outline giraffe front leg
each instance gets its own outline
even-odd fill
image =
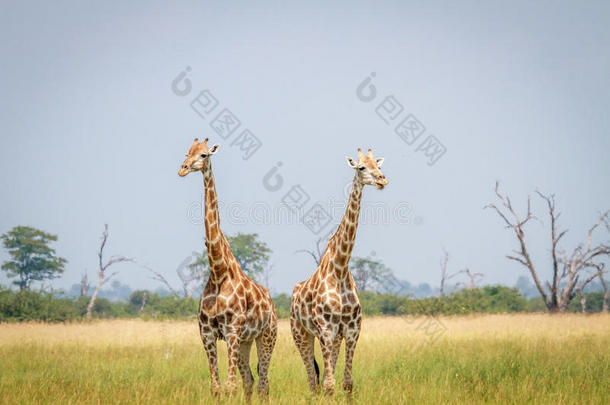
[[[352,370],[352,363],[355,350],[357,342],[359,337],[360,331],[360,322],[361,318],[358,318],[355,323],[356,323],[355,327],[347,330],[345,336],[346,347],[345,348],[345,361],[346,359],[343,381],[343,388],[345,392],[351,395],[353,389]]]
[[[268,397],[269,393],[268,371],[272,354],[275,344],[277,336],[277,321],[274,315],[260,337],[258,337],[256,341],[258,360],[258,366],[257,366],[259,378],[258,389],[259,396],[264,399]]]
[[[214,336],[202,335],[202,340],[207,357],[209,366],[211,383],[211,391],[212,395],[217,397],[220,392],[220,381],[218,372],[217,359],[217,352],[216,339]]]
[[[336,339],[336,332],[329,327],[322,330],[320,337],[319,336],[324,362],[324,372],[323,387],[326,394],[332,396],[334,393],[335,384],[333,359],[334,343]]]
[[[333,342],[332,359],[332,363],[333,371],[336,367],[336,364],[338,359],[339,351],[340,353],[340,348],[342,341],[342,336],[338,333]]]
[[[249,360],[250,356],[251,348],[253,341],[243,341],[240,346],[239,355],[238,366],[240,374],[242,378],[243,385],[246,398],[249,402],[250,397],[251,397],[254,380],[252,373],[250,369]]]
[[[236,392],[237,387],[236,376],[236,371],[239,360],[240,352],[240,339],[238,335],[233,333],[224,337],[227,343],[228,353],[228,368],[227,379],[225,383],[224,389],[227,394],[232,395]]]

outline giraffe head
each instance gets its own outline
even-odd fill
[[[367,184],[376,186],[379,190],[383,189],[388,182],[385,176],[381,171],[380,168],[383,164],[384,158],[374,158],[371,149],[368,150],[368,154],[364,155],[359,147],[358,152],[358,161],[355,160],[350,157],[346,157],[349,166],[355,169],[359,180],[361,184],[365,185]]]
[[[197,138],[195,138],[193,143],[188,152],[185,159],[178,172],[179,176],[183,177],[190,173],[190,172],[201,171],[204,167],[205,160],[211,155],[215,154],[220,146],[218,143],[210,147],[207,146],[208,137],[203,142],[199,142]]]

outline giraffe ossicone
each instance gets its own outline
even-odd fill
[[[217,194],[210,159],[218,150],[220,145],[207,146],[208,138],[201,142],[195,138],[178,173],[182,178],[191,172],[202,171],[205,189],[204,201],[205,205],[205,231],[210,273],[201,298],[198,314],[200,333],[208,360],[211,379],[211,388],[213,395],[219,395],[221,389],[218,371],[217,340],[225,340],[228,348],[228,374],[224,389],[231,394],[236,391],[236,369],[240,371],[247,399],[251,396],[254,379],[249,366],[249,360],[252,343],[256,342],[258,361],[258,394],[266,398],[269,392],[268,371],[270,360],[277,336],[277,316],[275,307],[266,288],[256,283],[244,274],[220,228]]]
[[[315,393],[318,389],[320,373],[314,354],[314,338],[319,340],[324,360],[323,387],[326,393],[332,395],[335,387],[334,371],[342,341],[345,339],[345,370],[343,380],[343,388],[350,395],[353,387],[352,372],[352,363],[355,349],[361,328],[362,312],[355,283],[348,266],[355,240],[363,188],[367,185],[372,185],[381,190],[389,183],[380,169],[384,158],[374,158],[371,148],[366,155],[358,148],[358,159],[346,157],[347,163],[355,172],[351,191],[344,216],[334,235],[329,239],[326,249],[314,274],[307,280],[297,284],[293,291],[290,314],[292,335],[306,368],[311,391]]]

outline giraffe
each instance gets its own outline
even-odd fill
[[[264,287],[257,284],[245,275],[233,254],[228,242],[220,228],[217,197],[210,159],[217,151],[220,145],[207,146],[207,138],[201,143],[196,137],[178,173],[182,178],[191,172],[202,171],[205,190],[205,231],[210,273],[200,301],[198,317],[200,333],[209,364],[212,395],[218,397],[221,390],[217,364],[217,339],[225,340],[228,348],[228,374],[224,389],[229,394],[236,392],[236,368],[238,368],[242,379],[246,398],[250,399],[254,382],[249,363],[250,352],[253,342],[256,341],[258,360],[257,370],[259,375],[258,392],[261,397],[268,397],[269,390],[267,374],[277,335],[277,314],[269,293]]]
[[[345,339],[345,371],[343,379],[343,388],[350,396],[353,388],[352,371],[352,362],[356,345],[360,333],[362,312],[355,283],[348,266],[356,235],[361,198],[364,185],[374,185],[381,190],[389,183],[379,168],[383,164],[384,158],[374,159],[371,149],[366,156],[358,148],[358,160],[346,157],[349,166],[356,170],[349,199],[343,219],[334,235],[329,240],[326,249],[314,274],[307,280],[296,285],[293,292],[291,306],[291,332],[306,368],[310,389],[314,394],[318,389],[320,373],[314,354],[314,339],[319,338],[324,361],[323,388],[327,394],[333,395],[335,386],[334,371],[342,340]]]

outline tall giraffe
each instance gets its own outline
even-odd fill
[[[345,356],[345,371],[343,381],[343,389],[350,395],[353,387],[352,374],[352,361],[361,326],[361,308],[355,283],[348,266],[356,235],[363,185],[374,185],[381,190],[389,183],[379,168],[383,162],[383,158],[374,159],[371,149],[366,156],[358,148],[358,162],[347,156],[348,165],[356,170],[351,192],[344,216],[336,232],[330,239],[316,271],[309,279],[296,285],[293,292],[291,307],[291,331],[307,371],[310,388],[315,394],[319,383],[319,369],[314,357],[314,339],[319,338],[324,360],[324,372],[323,387],[327,394],[333,395],[335,384],[334,371],[341,343],[344,338],[346,343]]]
[[[182,177],[193,171],[202,171],[205,189],[205,228],[210,274],[200,301],[198,318],[201,337],[208,359],[211,378],[211,388],[213,396],[218,396],[220,392],[220,383],[217,364],[217,339],[226,340],[228,350],[228,374],[224,390],[233,394],[236,390],[236,368],[238,368],[242,378],[246,397],[250,398],[254,381],[249,364],[249,359],[252,342],[256,341],[259,380],[258,387],[259,396],[268,397],[268,369],[277,334],[277,319],[276,310],[268,291],[245,275],[233,254],[227,240],[220,229],[217,195],[210,160],[210,156],[217,152],[219,145],[207,146],[207,137],[202,143],[196,138],[188,152],[178,174]]]

